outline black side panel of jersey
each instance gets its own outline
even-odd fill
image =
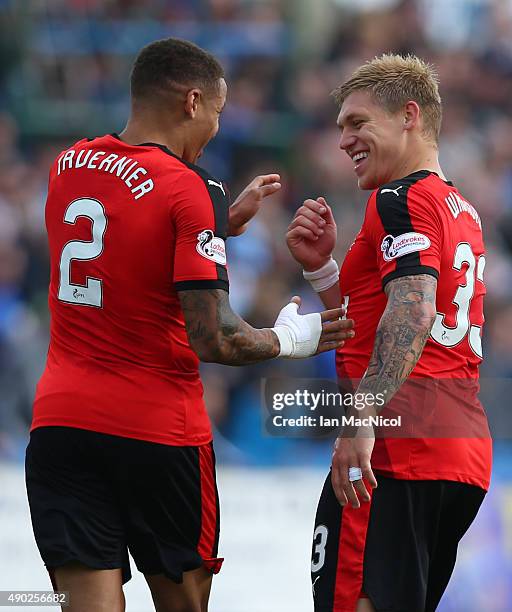
[[[408,191],[414,184],[430,175],[431,171],[423,170],[383,186],[376,193],[376,207],[383,226],[388,235],[395,237],[403,234],[416,231],[412,223],[408,206]],[[397,258],[395,270],[385,276],[382,282],[384,288],[390,280],[408,275],[429,274],[437,278],[439,273],[433,268],[421,264],[419,252],[412,252]]]
[[[221,238],[225,241],[227,239],[228,223],[228,214],[229,202],[222,182],[215,180],[211,175],[201,168],[192,164],[188,164],[190,168],[194,170],[202,179],[207,189],[214,208],[215,228],[214,227],[215,236]],[[220,264],[216,264],[218,279],[228,283],[228,275],[225,266]]]

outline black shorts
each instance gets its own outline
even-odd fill
[[[421,481],[401,480],[377,476],[378,486],[373,492],[371,503],[362,503],[359,509],[340,505],[334,494],[329,473],[318,505],[313,542],[311,574],[316,612],[355,612],[357,600],[361,597],[369,598],[377,612],[434,612],[437,607],[452,574],[456,559],[458,543],[473,521],[486,493],[478,487],[463,483],[447,481]]]
[[[99,569],[122,569],[124,583],[131,578],[128,548],[140,572],[149,575],[163,574],[179,584],[183,579],[183,572],[205,566],[215,574],[220,570],[222,559],[217,558],[219,531],[219,513],[215,471],[215,459],[212,445],[177,447],[66,427],[42,427],[32,431],[26,455],[26,483],[35,539],[43,560],[52,575],[52,569],[71,561],[77,561],[89,567]]]

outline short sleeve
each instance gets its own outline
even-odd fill
[[[428,274],[438,278],[440,267],[442,236],[442,224],[436,209],[436,202],[425,189],[421,189],[415,184],[409,184],[404,180],[385,186],[373,193],[370,199],[365,220],[365,232],[376,251],[378,264],[383,287],[391,280],[408,275]]]
[[[180,178],[178,187],[174,191],[171,206],[171,216],[174,224],[175,238],[173,281],[177,291],[193,289],[229,289],[225,241],[227,236],[228,211],[229,203],[223,184],[206,174],[202,175],[195,171],[190,170]]]

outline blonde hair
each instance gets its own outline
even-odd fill
[[[390,113],[395,113],[405,106],[408,101],[413,100],[419,105],[423,117],[424,135],[433,138],[437,144],[439,138],[442,116],[441,100],[438,89],[438,76],[434,67],[414,55],[403,56],[395,54],[384,54],[364,64],[354,71],[350,78],[333,91],[332,95],[340,108],[348,96],[356,90],[367,90],[371,92],[379,103],[385,107]]]

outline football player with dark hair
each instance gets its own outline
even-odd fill
[[[26,458],[26,479],[35,538],[56,590],[70,592],[69,612],[119,612],[125,609],[122,584],[130,578],[129,551],[146,579],[158,612],[204,612],[207,608],[212,576],[223,563],[218,556],[219,518],[212,435],[199,374],[199,360],[239,366],[279,357],[301,358],[338,347],[353,334],[351,321],[340,321],[341,308],[300,316],[298,297],[282,309],[273,328],[255,329],[232,311],[229,300],[225,238],[242,233],[266,197],[280,190],[280,176],[273,174],[256,177],[230,207],[223,183],[195,164],[206,145],[216,135],[227,92],[223,69],[213,56],[189,42],[169,38],[146,46],[136,59],[131,76],[132,112],[124,132],[79,141],[60,154],[51,168],[46,213],[51,269],[50,291],[51,336],[46,368],[37,387],[31,436]]]

